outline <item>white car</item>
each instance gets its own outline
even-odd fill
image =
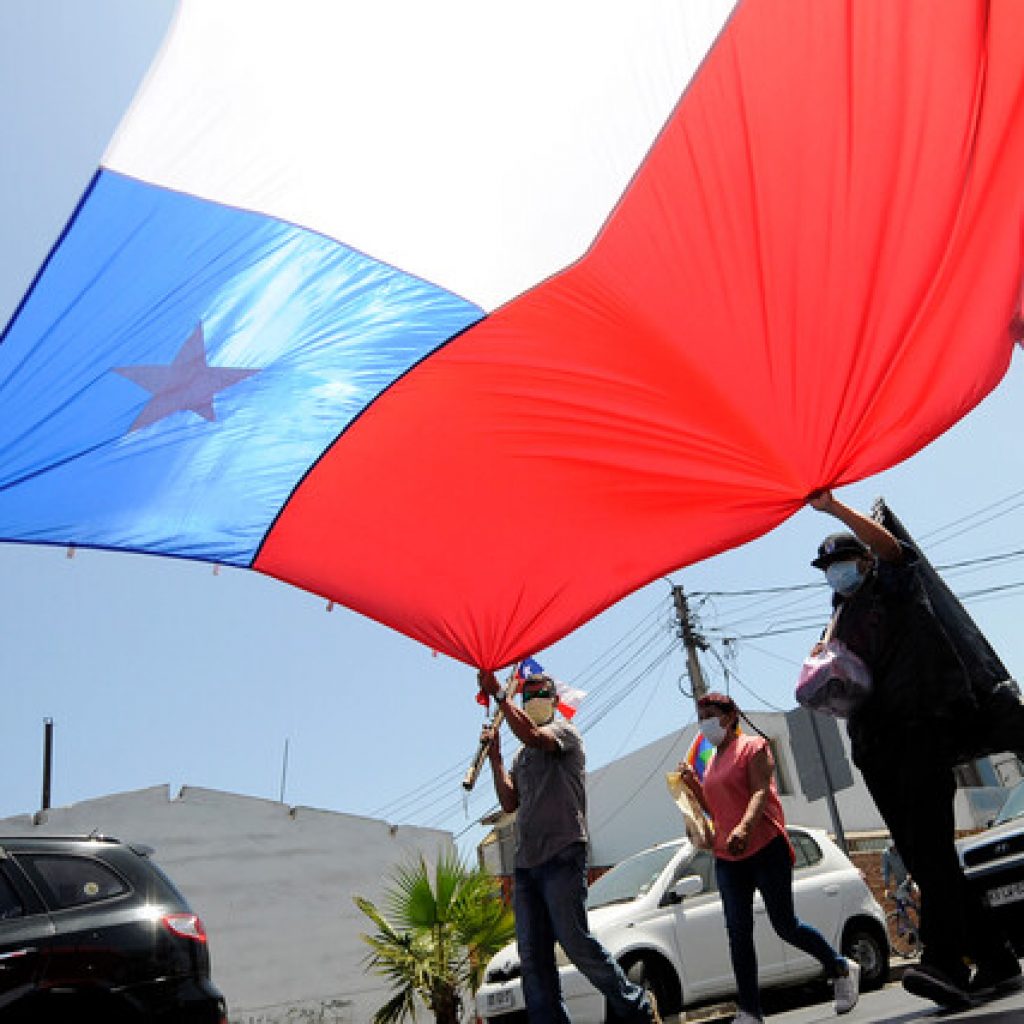
[[[647,849],[619,863],[589,887],[588,916],[591,930],[620,962],[630,978],[653,989],[664,1017],[691,1005],[734,997],[735,989],[723,913],[711,855],[682,838]],[[822,830],[789,828],[795,852],[794,894],[797,917],[817,928],[834,945],[861,964],[861,990],[880,987],[889,975],[889,950],[884,914],[858,870]],[[755,898],[755,940],[762,988],[804,983],[822,974],[819,962],[779,939],[769,923],[759,895]],[[526,1019],[517,948],[513,943],[497,953],[488,965],[484,983],[477,993],[477,1014],[482,1020],[507,1024]],[[558,950],[561,989],[571,1018],[577,1024],[600,1024],[606,1020],[605,1000]]]

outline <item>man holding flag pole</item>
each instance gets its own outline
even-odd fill
[[[487,746],[498,802],[506,813],[518,812],[515,825],[515,863],[513,901],[524,996],[531,1024],[571,1024],[561,994],[555,955],[556,941],[584,976],[604,995],[615,1020],[627,1024],[661,1024],[652,994],[628,980],[615,959],[589,931],[586,910],[586,842],[585,756],[580,732],[568,721],[554,720],[561,703],[556,683],[530,658],[520,665],[522,709],[508,700],[493,672],[480,671],[477,676],[482,694],[496,699],[513,734],[523,743],[507,771],[502,760],[498,730],[486,725],[480,741]]]

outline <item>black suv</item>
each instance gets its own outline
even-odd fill
[[[1024,956],[1024,781],[1010,791],[1002,809],[988,829],[958,842],[957,846],[967,879],[986,903],[993,908],[1006,932],[1013,941],[1018,956]]]
[[[204,927],[175,886],[150,858],[151,849],[103,837],[22,837],[0,837],[0,1022],[102,1021],[107,1022],[184,1022],[199,1024],[227,1024],[225,1000],[210,980],[210,961]]]

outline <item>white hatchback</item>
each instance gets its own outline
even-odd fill
[[[736,993],[722,909],[711,855],[682,838],[644,850],[619,863],[589,887],[588,916],[591,930],[618,960],[632,979],[653,989],[664,1017],[694,1004],[731,998]],[[789,828],[795,852],[794,895],[797,917],[817,928],[834,945],[861,964],[861,990],[880,987],[889,975],[889,950],[884,914],[858,870],[822,830]],[[769,923],[759,895],[755,900],[755,940],[762,988],[804,983],[822,974],[817,961],[779,939]],[[484,1020],[507,1024],[525,1018],[518,954],[514,942],[493,956],[477,996],[477,1015]],[[601,1024],[607,1017],[603,998],[558,950],[561,988],[571,1019],[578,1024]]]

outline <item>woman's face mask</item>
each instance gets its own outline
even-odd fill
[[[727,734],[727,729],[717,717],[709,717],[700,720],[700,730],[708,741],[713,745],[717,747],[723,742]]]
[[[538,697],[524,701],[523,710],[535,726],[540,727],[550,723],[554,716],[554,700],[549,697]]]
[[[865,574],[862,570],[857,559],[832,562],[826,567],[825,572],[826,580],[835,592],[846,597],[855,592],[863,582]]]

